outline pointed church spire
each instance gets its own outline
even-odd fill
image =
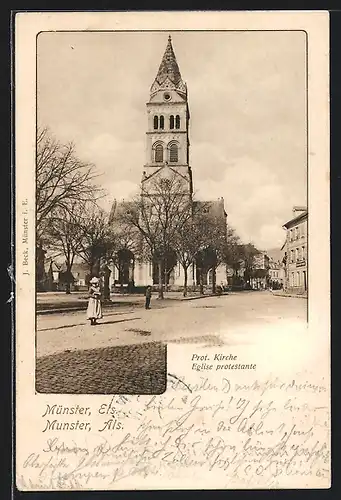
[[[157,74],[156,79],[160,85],[168,77],[176,86],[181,79],[181,76],[177,61],[174,52],[172,45],[171,36],[169,36],[167,46],[162,60]]]
[[[165,87],[170,88],[176,88],[183,91],[185,90],[185,85],[182,80],[181,75],[174,51],[172,45],[171,35],[169,35],[167,44],[166,49],[164,54],[155,79],[151,89],[152,93],[153,92],[160,89]]]

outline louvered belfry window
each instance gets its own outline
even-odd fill
[[[170,162],[178,162],[178,148],[177,144],[171,144],[170,149]]]
[[[163,146],[160,144],[158,144],[155,148],[155,162],[163,162]]]
[[[160,117],[160,129],[164,129],[164,117],[162,114]]]
[[[174,117],[172,114],[170,117],[170,129],[174,129]]]
[[[176,121],[175,119],[176,123],[176,129],[179,129],[180,127],[180,116],[178,115],[176,115]]]
[[[158,129],[158,116],[154,116],[154,128],[155,130]]]

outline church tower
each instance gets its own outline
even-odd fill
[[[142,189],[148,191],[148,186],[156,179],[178,175],[185,190],[191,197],[193,192],[191,168],[189,164],[189,122],[190,116],[189,111],[186,85],[182,78],[172,45],[171,37],[169,35],[167,46],[155,79],[150,90],[150,98],[147,104],[147,111],[148,123],[146,135],[146,163],[143,170]]]

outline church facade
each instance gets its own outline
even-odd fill
[[[192,203],[205,205],[205,210],[215,217],[219,217],[226,224],[227,215],[224,208],[224,198],[206,202],[193,202],[193,182],[192,169],[190,165],[190,143],[189,136],[190,116],[186,83],[183,81],[172,45],[171,37],[169,37],[165,51],[155,79],[150,89],[150,97],[147,103],[146,157],[142,172],[141,189],[141,197],[145,193],[150,193],[156,182],[165,182],[176,177],[178,188],[183,196],[188,196]],[[139,262],[128,248],[120,254],[117,265],[112,267],[111,283],[127,286],[132,283],[136,286],[157,285],[159,279],[155,263],[151,262]],[[164,283],[170,287],[182,287],[184,282],[184,272],[181,265],[174,259],[169,264],[169,268],[165,275]],[[188,272],[188,286],[198,286],[198,273],[194,262]],[[216,283],[227,283],[226,265],[219,265],[216,271]],[[211,270],[208,263],[201,279],[204,285],[209,285],[212,281]],[[111,217],[115,219],[115,213],[121,210],[126,203],[114,203]]]

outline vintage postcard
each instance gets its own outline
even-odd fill
[[[329,488],[331,483],[330,428],[329,137],[329,21],[328,12],[67,12],[17,13],[15,23],[16,330],[15,431],[16,486],[20,490],[249,489]]]

